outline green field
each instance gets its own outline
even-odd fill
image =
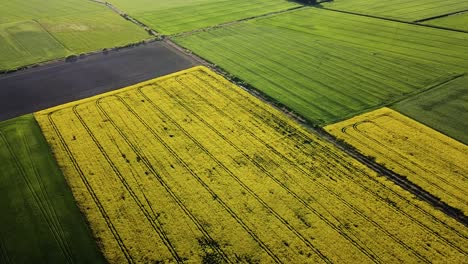
[[[394,105],[392,108],[410,117],[435,129],[468,145],[468,135],[466,130],[468,126],[468,76],[458,78],[446,84],[409,98]]]
[[[45,1],[41,0],[9,0],[7,1],[0,1],[0,24],[14,22],[44,18],[56,17],[60,16],[78,14],[80,13],[100,11],[104,8],[91,1],[71,0],[49,0]]]
[[[163,34],[171,34],[189,31],[212,26],[241,19],[277,11],[288,9],[299,5],[291,1],[281,0],[239,0],[235,1],[219,0],[194,0],[190,1],[182,0],[163,1],[143,0],[110,0],[111,3],[152,28]]]
[[[456,73],[465,72],[468,68],[468,35],[466,34],[346,14],[313,8],[308,8],[250,21],[212,30],[174,38],[176,42],[202,56],[313,121],[320,124],[331,123],[374,108],[399,99],[409,94],[445,81]]]
[[[35,63],[61,58],[73,54],[78,54],[127,44],[140,41],[149,38],[148,34],[136,25],[124,19],[103,5],[89,1],[73,0],[57,1],[3,1],[0,5],[0,70],[8,70]]]
[[[0,123],[0,209],[1,213],[0,224],[3,228],[0,231],[0,263],[103,263],[104,259],[98,249],[65,181],[32,114]]]
[[[463,10],[468,10],[468,1],[460,0],[447,0],[443,1],[437,0],[411,0],[413,1],[401,0],[386,1],[378,0],[335,0],[331,2],[322,4],[326,7],[340,10],[372,15],[377,16],[404,20],[407,21],[415,21],[423,19],[442,15]]]
[[[122,46],[126,44],[143,40],[150,37],[146,32],[134,24],[127,21],[108,10],[104,10],[93,13],[78,14],[38,20],[49,32],[65,46],[75,54],[80,53],[118,46]]]
[[[26,21],[24,22],[19,22],[3,24],[0,24],[0,69],[10,69],[29,64],[45,60],[49,60],[64,57],[72,53],[46,31],[44,29],[41,25],[34,21]]]
[[[449,28],[468,31],[468,12],[464,13],[449,16],[437,19],[431,20],[424,22],[424,24],[434,25]]]

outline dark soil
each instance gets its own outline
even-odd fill
[[[78,57],[72,60],[66,60],[53,63],[12,73],[0,75],[0,121],[8,119],[54,106],[88,97],[182,70],[199,64],[195,60],[161,41],[157,41],[134,47],[104,51],[100,53]]]

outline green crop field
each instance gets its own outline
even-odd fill
[[[272,12],[288,9],[299,5],[291,1],[281,0],[239,0],[235,1],[217,0],[194,0],[190,1],[180,0],[164,1],[142,0],[110,0],[109,2],[161,33],[166,34],[171,34],[189,31],[241,19]]]
[[[454,80],[436,88],[414,96],[395,104],[392,108],[398,111],[440,131],[468,145],[468,135],[466,129],[468,126],[468,77],[465,76]]]
[[[468,12],[464,13],[449,16],[432,20],[423,23],[426,24],[440,26],[444,27],[449,28],[468,31]]]
[[[80,53],[118,46],[122,46],[129,43],[143,40],[150,37],[145,31],[108,10],[104,10],[99,12],[93,13],[78,14],[59,17],[55,17],[50,19],[41,19],[40,22],[49,32],[65,46],[74,53]]]
[[[0,24],[0,69],[9,69],[45,60],[49,60],[64,57],[72,53],[46,31],[44,29],[41,25],[34,21],[26,21],[22,22]]]
[[[460,0],[447,0],[443,1],[437,0],[411,0],[413,1],[401,0],[386,1],[378,0],[335,0],[331,2],[322,4],[326,7],[334,9],[378,16],[404,20],[407,21],[415,21],[428,18],[442,15],[463,10],[468,10],[468,1]]]
[[[3,228],[0,231],[0,263],[103,263],[104,260],[92,238],[91,234],[84,220],[63,177],[37,124],[32,115],[28,115],[0,123],[0,209],[1,213],[0,224]]]
[[[216,64],[313,121],[320,124],[333,122],[377,107],[399,99],[410,94],[442,82],[468,69],[468,34],[424,27],[312,8],[308,8],[250,21],[212,30],[174,38],[176,42]]]
[[[55,17],[90,12],[101,11],[102,7],[90,1],[72,0],[49,0],[45,1],[41,0],[30,0],[26,1],[22,0],[9,0],[0,2],[0,24],[12,22],[16,22],[51,17]]]
[[[140,41],[150,37],[147,33],[136,25],[122,18],[104,5],[89,1],[73,0],[57,1],[35,1],[1,1],[0,6],[0,70],[8,70],[35,63],[61,58],[73,54],[78,54],[106,48],[110,48]]]

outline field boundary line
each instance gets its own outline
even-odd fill
[[[333,8],[324,7],[320,7],[320,9],[336,12],[352,15],[360,16],[377,19],[407,24],[412,25],[443,30],[458,32],[463,33],[468,33],[468,31],[459,29],[450,28],[439,26],[434,25],[417,23],[418,22],[412,21],[408,21],[392,18],[383,17],[379,16],[361,13],[349,11],[333,9]]]
[[[156,37],[160,37],[161,35],[160,33],[138,20],[126,13],[109,2],[105,1],[95,0],[89,0],[89,1],[103,5],[104,5],[120,16],[126,20],[127,20],[142,28],[149,34]]]
[[[68,53],[67,57],[68,56],[73,53],[69,48],[56,37],[46,28],[37,20],[36,19],[32,19],[32,21],[33,21],[43,29],[50,37],[56,41],[63,47],[64,47]]]
[[[424,22],[437,19],[451,16],[466,13],[468,13],[468,9],[463,9],[465,10],[461,10],[448,13],[436,16],[426,18],[413,21],[413,22],[418,23]]]
[[[386,104],[384,105],[388,106],[391,106],[396,104],[405,100],[408,100],[414,97],[424,93],[430,92],[430,91],[440,87],[465,76],[466,74],[467,73],[462,73],[460,74],[454,75],[447,79],[429,86],[424,89],[418,89],[411,93],[406,94],[405,96],[401,96],[401,97],[393,101]]]
[[[163,38],[172,37],[188,36],[196,33],[201,32],[213,30],[240,23],[265,17],[272,16],[276,15],[290,12],[307,8],[310,6],[304,5],[300,6],[298,6],[285,9],[262,14],[245,18],[218,24],[202,28],[189,31],[171,34],[167,35],[163,35]]]

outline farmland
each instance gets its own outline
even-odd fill
[[[372,0],[335,0],[331,2],[323,4],[325,7],[340,10],[391,18],[404,20],[407,21],[415,21],[425,19],[468,9],[468,1],[452,0],[441,1],[431,0],[415,0],[411,1],[401,0],[388,1]]]
[[[104,263],[104,260],[92,238],[91,233],[75,203],[70,190],[67,186],[63,177],[37,124],[32,115],[28,115],[0,123],[0,215],[0,263]]]
[[[468,127],[468,107],[467,103],[468,97],[468,76],[463,76],[447,83],[443,85],[408,98],[391,106],[394,109],[449,136],[462,142],[468,145],[468,136],[466,128]]]
[[[450,205],[468,213],[468,200],[465,194],[468,187],[467,175],[468,169],[464,165],[468,159],[468,150],[467,146],[388,108],[381,109],[367,113],[333,125],[327,126],[326,129],[339,138],[343,139],[365,154],[376,158],[377,162],[383,164],[394,171],[406,177],[410,180],[441,199]]]
[[[189,1],[181,0],[163,1],[141,0],[110,0],[111,3],[152,28],[163,34],[171,34],[184,32],[216,25],[237,20],[300,6],[292,1],[278,0],[239,0],[235,1],[217,0],[201,0]],[[225,8],[228,4],[229,8]]]
[[[0,75],[0,121],[41,110],[54,106],[88,97],[130,85],[136,83],[192,67],[199,64],[188,56],[174,49],[163,42],[152,42],[141,46],[85,56],[72,63],[64,61],[43,66],[39,68],[32,68],[9,74]]]
[[[417,26],[311,8],[303,10],[294,11],[208,31],[185,35],[174,38],[177,43],[189,49],[243,80],[317,124],[329,124],[394,101],[447,80],[468,69],[468,48],[465,44],[468,40],[467,34]]]
[[[27,21],[14,23],[0,24],[0,69],[9,69],[30,64],[47,59],[54,59],[64,57],[72,53],[64,47],[64,46],[50,35],[41,25],[34,21]]]
[[[453,15],[424,22],[426,24],[440,26],[448,28],[463,30],[468,31],[468,12],[465,12],[465,13]]]
[[[110,263],[133,262],[163,262],[180,261],[213,263],[222,262],[282,262],[289,263],[344,262],[440,262],[459,263],[465,260],[468,249],[466,227],[412,196],[315,135],[305,130],[281,113],[204,67],[196,68],[146,82],[120,90],[39,112],[35,116],[52,148],[79,205],[86,215],[106,257]]]
[[[55,0],[46,2],[34,0],[35,1],[7,1],[0,4],[0,51],[2,55],[0,59],[0,70],[8,70],[31,64],[65,57],[69,55],[98,50],[104,48],[109,48],[143,40],[149,37],[144,30],[120,17],[105,6],[89,1],[73,0],[59,1]]]

